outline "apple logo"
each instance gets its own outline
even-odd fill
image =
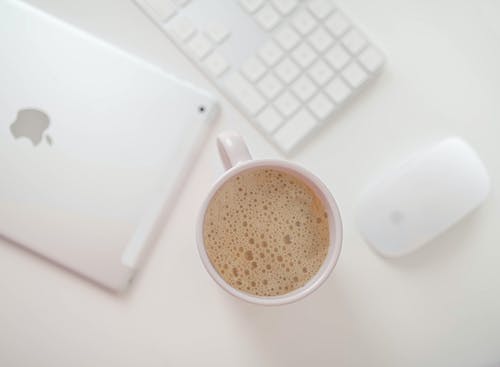
[[[23,109],[18,111],[16,119],[10,126],[10,130],[13,136],[17,139],[23,137],[28,138],[34,146],[37,146],[42,140],[43,133],[47,130],[50,124],[50,120],[48,115],[40,110],[30,108],[28,109]],[[52,146],[52,139],[47,134],[45,138],[48,144]]]
[[[398,210],[393,210],[389,215],[389,217],[392,223],[397,226],[402,225],[405,219],[405,217],[404,213]]]

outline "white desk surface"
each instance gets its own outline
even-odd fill
[[[345,227],[344,248],[334,274],[315,294],[295,304],[276,308],[257,307],[231,298],[211,280],[199,260],[195,244],[194,225],[197,211],[220,166],[213,142],[216,132],[230,127],[244,134],[255,157],[276,157],[280,156],[221,95],[222,113],[151,256],[130,291],[120,296],[113,295],[23,250],[0,242],[0,366],[86,366],[414,366],[498,366],[500,362],[500,58],[500,2],[496,0],[373,0],[343,0],[340,4],[386,52],[388,61],[384,73],[375,84],[293,158],[324,179],[341,206]],[[417,148],[451,134],[463,136],[478,150],[491,174],[493,189],[486,203],[471,216],[418,252],[398,260],[386,260],[376,255],[364,244],[353,225],[353,205],[360,190],[377,174]],[[128,0],[89,0],[83,1],[29,0],[48,11],[213,92],[218,92]]]

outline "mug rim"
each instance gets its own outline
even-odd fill
[[[198,251],[204,266],[214,281],[232,296],[254,304],[265,305],[283,305],[297,301],[312,293],[322,285],[330,275],[338,260],[342,246],[342,223],[339,209],[337,203],[326,186],[318,177],[299,165],[288,161],[273,159],[252,159],[240,162],[226,171],[215,182],[206,197],[198,215],[196,234]],[[329,229],[329,246],[328,253],[319,270],[303,286],[285,294],[276,296],[258,296],[237,289],[224,280],[215,268],[207,254],[204,241],[204,220],[208,206],[216,192],[232,177],[242,172],[251,169],[264,167],[287,170],[300,175],[300,179],[310,186],[320,197],[328,213]]]

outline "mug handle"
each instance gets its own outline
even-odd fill
[[[242,162],[247,161],[252,159],[246,144],[243,139],[242,136],[235,132],[227,131],[229,132],[224,132],[218,135],[217,140],[217,145],[220,156],[225,169],[227,170]]]

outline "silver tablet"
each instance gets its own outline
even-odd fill
[[[216,105],[209,95],[175,79],[156,68],[61,21],[19,1],[1,0],[0,5],[0,235],[32,250],[111,289],[122,290],[126,288],[138,266],[145,250],[151,243],[187,166],[216,112]]]

